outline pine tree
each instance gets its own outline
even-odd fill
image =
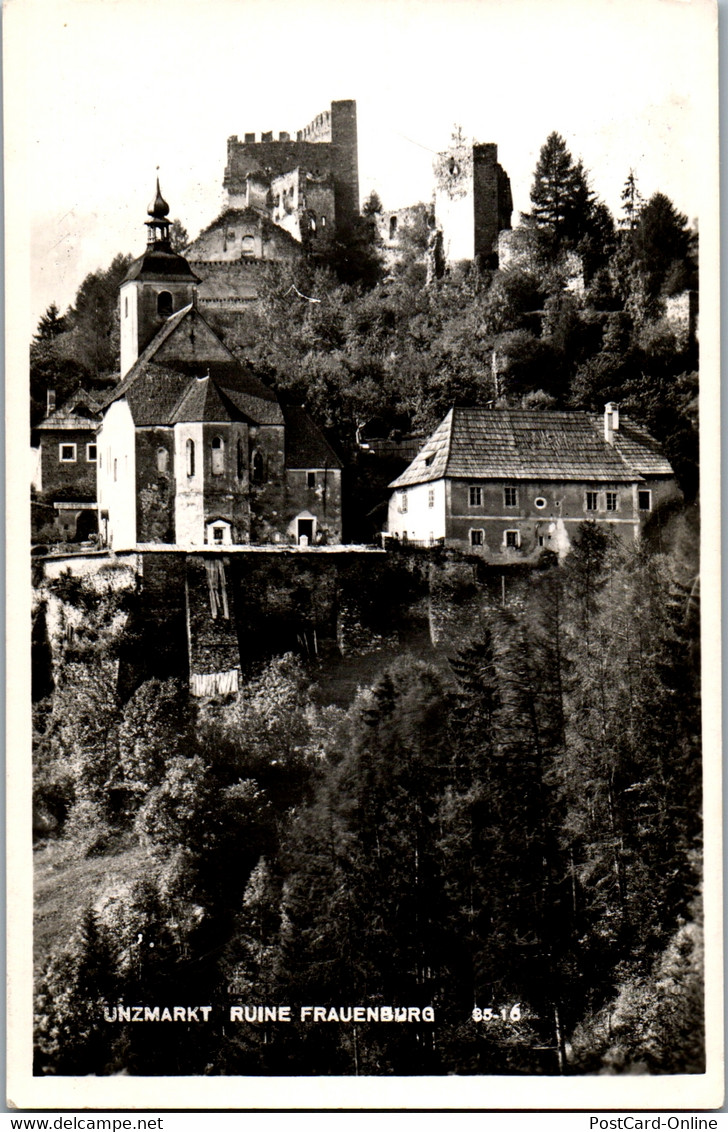
[[[620,229],[633,232],[638,227],[640,211],[643,203],[643,199],[638,187],[634,170],[630,169],[621,193],[622,209],[623,214],[619,222]]]
[[[60,315],[57,305],[53,301],[39,320],[36,332],[33,339],[36,342],[43,342],[52,341],[67,330],[67,321],[65,317]]]
[[[636,259],[650,295],[657,295],[670,282],[669,290],[673,292],[686,285],[688,273],[689,234],[687,217],[678,211],[668,197],[658,191],[640,209],[638,223],[633,234]]]

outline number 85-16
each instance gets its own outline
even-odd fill
[[[481,1009],[474,1006],[471,1017],[474,1022],[506,1021],[517,1022],[521,1019],[521,1014],[520,1003],[515,1003],[510,1009],[506,1006],[501,1007],[499,1011],[492,1008]]]

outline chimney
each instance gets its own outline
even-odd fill
[[[47,389],[47,415],[51,414],[55,411],[56,405],[56,394],[54,389]]]
[[[614,403],[610,402],[605,405],[604,418],[604,436],[605,442],[611,445],[614,443],[614,433],[619,430],[619,407]]]

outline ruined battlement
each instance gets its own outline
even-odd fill
[[[227,160],[223,184],[231,200],[244,194],[246,179],[256,174],[272,178],[288,174],[300,166],[321,179],[330,174],[334,187],[335,220],[337,231],[345,230],[359,213],[358,152],[356,102],[352,100],[332,101],[330,110],[325,110],[295,134],[295,141],[290,133],[281,130],[275,138],[273,131],[245,132],[242,142],[237,134],[227,139]]]
[[[320,114],[302,130],[297,132],[297,141],[330,142],[333,140],[332,135],[332,116],[330,111],[325,111]],[[331,105],[342,105],[337,103]]]

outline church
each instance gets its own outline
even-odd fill
[[[230,351],[202,315],[196,303],[200,281],[185,257],[171,250],[169,208],[157,184],[156,195],[148,210],[146,251],[131,266],[120,290],[121,381],[105,399],[97,441],[98,510],[101,541],[117,551],[164,543],[187,548],[244,544],[320,545],[342,542],[341,461],[304,408],[285,403]]]

